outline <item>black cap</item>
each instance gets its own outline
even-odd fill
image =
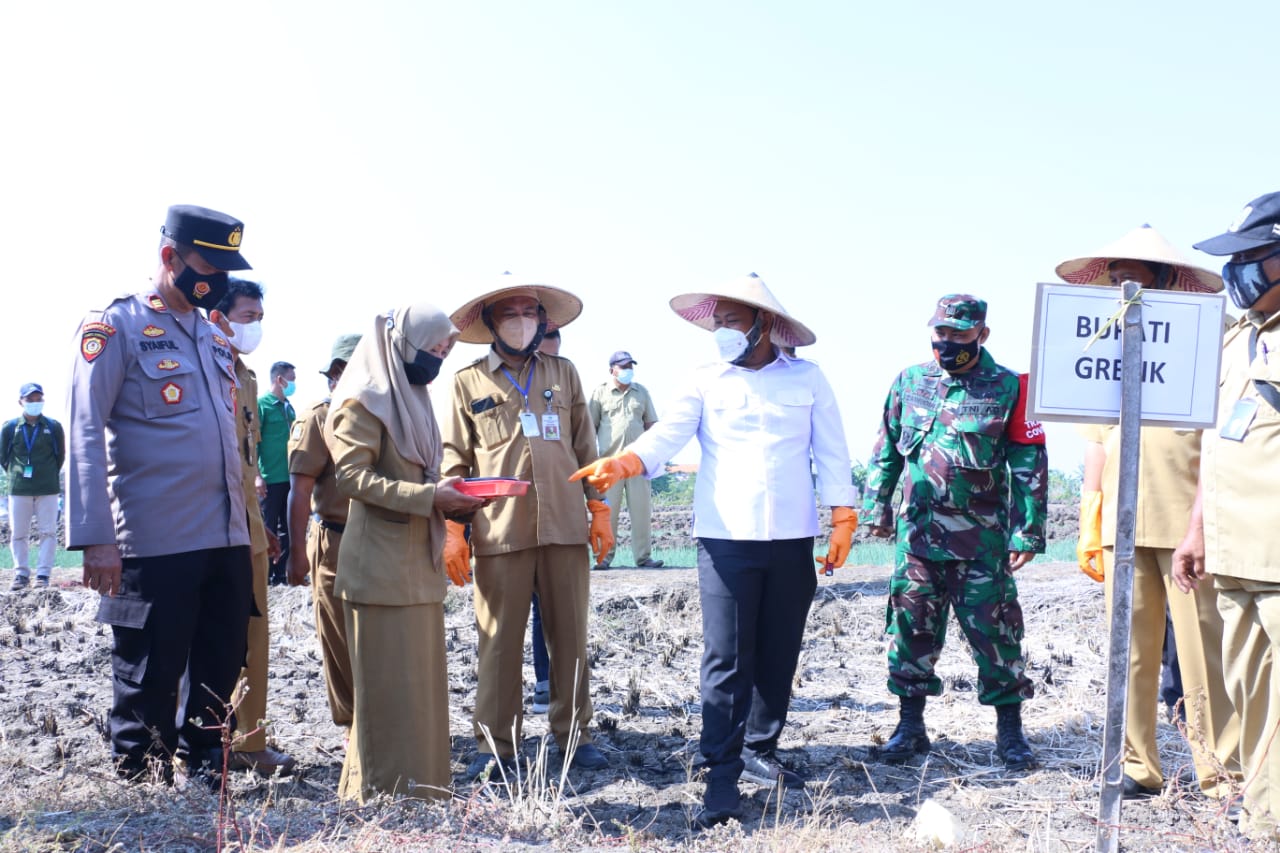
[[[190,205],[174,205],[169,208],[165,224],[161,229],[163,234],[179,243],[193,247],[203,260],[218,270],[225,271],[252,269],[239,250],[243,232],[243,223],[223,213],[202,207]]]
[[[1262,196],[1250,202],[1227,230],[1222,234],[1194,244],[1194,248],[1211,255],[1225,256],[1280,242],[1280,192],[1274,192]]]
[[[22,385],[20,389],[20,398],[24,398],[33,393],[39,393],[43,394],[43,387],[37,383],[29,382]]]
[[[613,353],[610,358],[609,365],[610,367],[630,363],[635,363],[635,359],[633,359],[630,353],[625,351],[618,351]]]

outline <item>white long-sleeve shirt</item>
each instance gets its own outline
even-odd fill
[[[627,448],[642,460],[649,478],[662,474],[664,465],[696,434],[703,454],[694,494],[694,536],[738,540],[779,540],[816,536],[819,532],[810,462],[811,454],[817,475],[819,502],[831,506],[855,506],[856,498],[841,417],[831,388],[816,363],[779,354],[775,360],[757,371],[718,362],[695,369],[691,381],[660,421]]]

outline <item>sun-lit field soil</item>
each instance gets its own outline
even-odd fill
[[[273,743],[299,758],[299,774],[270,782],[239,773],[227,785],[233,816],[218,825],[216,795],[195,785],[184,790],[119,784],[110,772],[104,723],[110,700],[107,631],[93,621],[97,596],[78,587],[78,570],[59,569],[52,589],[0,595],[0,850],[214,850],[220,834],[228,849],[341,851],[350,850],[634,849],[655,850],[917,850],[915,817],[929,799],[952,813],[960,833],[959,850],[1086,850],[1094,845],[1105,675],[1101,588],[1066,563],[1035,563],[1018,575],[1027,625],[1026,653],[1038,696],[1024,707],[1028,734],[1042,765],[1029,773],[1007,774],[993,758],[994,713],[976,702],[974,667],[955,625],[939,669],[947,691],[927,707],[933,753],[903,766],[880,764],[876,749],[895,727],[896,704],[886,691],[882,632],[888,569],[849,567],[821,580],[811,613],[780,755],[811,778],[808,790],[785,794],[743,783],[747,818],[709,832],[693,831],[690,820],[702,794],[698,774],[700,618],[696,582],[692,569],[616,570],[593,573],[592,684],[597,742],[612,761],[607,771],[564,773],[557,751],[544,746],[545,719],[527,716],[519,778],[476,786],[460,776],[474,746],[470,732],[475,636],[469,591],[452,590],[447,605],[455,791],[449,804],[386,801],[355,808],[335,798],[344,734],[329,719],[307,589],[273,588],[270,714]],[[1124,805],[1122,844],[1127,851],[1248,849],[1218,805],[1175,782],[1159,798]],[[1169,779],[1190,765],[1188,749],[1175,728],[1161,723],[1161,742]]]

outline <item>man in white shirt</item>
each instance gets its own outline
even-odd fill
[[[785,721],[806,618],[817,584],[812,561],[839,568],[846,559],[857,520],[848,452],[838,408],[828,382],[814,363],[785,355],[778,347],[809,345],[817,339],[811,330],[790,316],[755,273],[712,292],[682,294],[669,303],[679,316],[714,333],[720,359],[697,369],[666,417],[615,456],[603,458],[575,473],[603,492],[626,477],[661,474],[664,463],[696,435],[703,454],[694,499],[704,650],[700,681],[703,706],[701,748],[709,776],[698,823],[708,826],[742,816],[738,778],[759,784],[803,788],[803,776],[780,765],[774,753]],[[819,532],[811,471],[817,471],[819,501],[833,507],[833,530],[826,558],[813,558],[814,538]]]

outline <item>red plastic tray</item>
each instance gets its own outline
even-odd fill
[[[521,496],[527,493],[530,482],[514,478],[490,477],[486,478],[467,478],[457,484],[458,490],[471,496],[483,498],[494,498],[514,496]]]

